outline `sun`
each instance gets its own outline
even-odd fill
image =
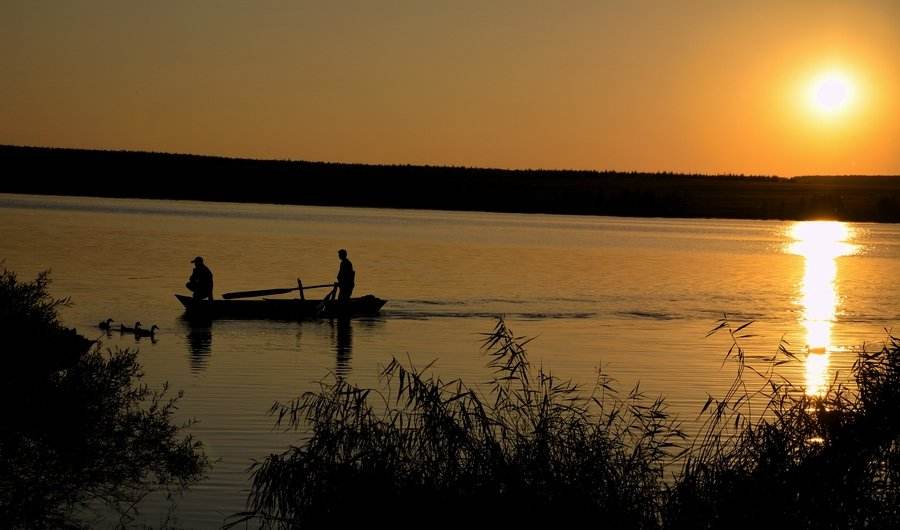
[[[822,74],[815,78],[810,86],[810,101],[813,108],[820,113],[829,115],[841,113],[847,109],[853,101],[855,93],[855,88],[851,78],[844,73],[832,71]]]

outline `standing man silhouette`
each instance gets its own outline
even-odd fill
[[[337,286],[340,289],[338,297],[338,302],[345,303],[349,301],[355,285],[355,272],[349,259],[347,259],[347,251],[344,249],[339,249],[338,254],[341,261],[339,271],[337,277]]]

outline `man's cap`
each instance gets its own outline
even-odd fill
[[[191,263],[203,263],[203,258],[199,256],[198,256],[191,260]]]

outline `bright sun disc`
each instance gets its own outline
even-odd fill
[[[812,101],[815,108],[822,112],[829,113],[835,113],[845,108],[851,100],[853,95],[853,85],[847,76],[836,73],[829,73],[818,78],[814,81],[811,92]]]

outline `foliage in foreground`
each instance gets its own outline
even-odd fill
[[[426,375],[428,369],[407,368],[395,359],[382,371],[386,392],[381,394],[358,388],[338,378],[288,404],[274,404],[272,413],[292,427],[309,426],[312,432],[306,444],[268,458],[254,469],[249,513],[237,515],[233,525],[253,517],[268,527],[284,527],[385,522],[393,526],[508,523],[531,525],[583,521],[603,521],[617,528],[653,528],[659,518],[658,508],[662,503],[664,467],[674,456],[684,435],[668,417],[663,400],[647,402],[637,388],[621,399],[601,373],[591,395],[580,395],[578,387],[528,363],[524,340],[516,338],[501,319],[485,341],[494,375],[484,395],[458,380],[446,381]]]
[[[200,479],[209,465],[200,445],[172,421],[179,396],[167,397],[167,387],[155,391],[140,383],[142,375],[135,351],[102,352],[95,345],[59,324],[57,310],[68,302],[52,298],[47,294],[48,276],[42,273],[34,282],[19,282],[12,271],[0,270],[0,334],[7,342],[0,356],[0,405],[4,420],[0,425],[0,522],[4,528],[82,527],[91,524],[85,520],[95,508],[111,509],[120,515],[120,524],[127,524],[135,513],[137,503],[152,490],[165,489],[174,492]]]
[[[723,320],[717,329],[729,332],[734,345],[725,357],[738,367],[734,383],[721,400],[710,398],[700,415],[705,418],[704,431],[690,442],[667,414],[662,399],[647,401],[637,389],[620,399],[602,374],[591,394],[583,396],[575,386],[529,364],[524,345],[500,320],[485,342],[495,373],[484,394],[457,380],[446,382],[393,360],[383,372],[384,393],[358,388],[339,378],[286,404],[272,406],[278,423],[308,431],[304,443],[254,465],[248,511],[232,517],[231,526],[251,521],[272,528],[318,527],[327,524],[389,524],[393,527],[512,524],[534,527],[587,521],[599,527],[647,529],[748,528],[900,528],[900,457],[900,345],[893,337],[879,352],[862,352],[853,368],[854,386],[832,385],[823,396],[807,396],[802,389],[776,376],[775,367],[798,360],[784,345],[771,357],[750,358],[739,344],[746,324],[735,328]],[[664,469],[677,470],[665,480]]]
[[[877,352],[861,351],[852,368],[853,386],[834,383],[820,396],[809,396],[804,389],[776,376],[775,367],[798,359],[782,343],[776,355],[767,358],[751,359],[739,345],[743,325],[733,330],[724,320],[719,326],[729,330],[735,343],[727,357],[735,361],[739,372],[731,388],[721,401],[710,398],[703,410],[708,411],[705,430],[688,451],[663,511],[665,528],[808,528],[813,529],[900,528],[900,342],[893,337]]]

